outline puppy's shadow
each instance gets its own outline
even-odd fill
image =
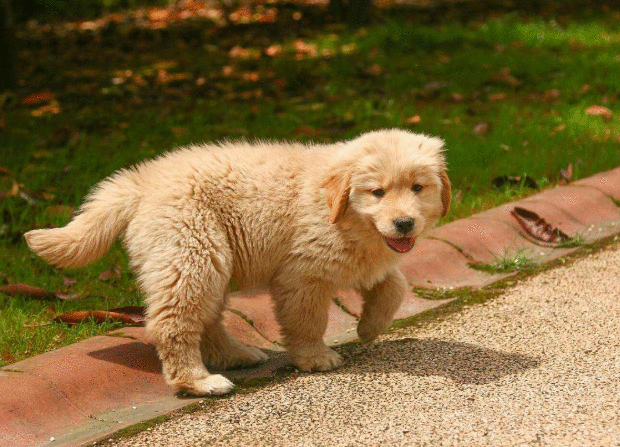
[[[505,376],[518,374],[537,367],[541,363],[538,358],[519,354],[504,352],[461,342],[432,339],[404,338],[406,339],[379,341],[368,345],[354,344],[336,349],[344,355],[346,361],[344,367],[326,374],[337,373],[350,374],[402,372],[416,376],[442,376],[462,384],[484,384],[496,381]],[[152,345],[137,341],[88,353],[90,357],[148,373],[161,374],[161,364]],[[266,351],[271,358],[264,364],[256,368],[229,370],[223,373],[229,378],[242,378],[248,375],[262,377],[272,376],[278,368],[290,368],[290,357],[287,353],[271,351]]]
[[[125,343],[93,351],[87,353],[88,357],[146,373],[162,374],[162,365],[159,359],[154,345],[140,341],[133,340]],[[227,376],[238,377],[243,377],[248,370],[254,374],[266,371],[264,375],[268,375],[277,369],[291,364],[289,355],[283,352],[262,349],[269,356],[269,360],[264,364],[249,368],[238,368],[221,371],[211,367],[209,371],[213,373],[222,373]]]
[[[130,342],[101,349],[96,351],[92,351],[88,353],[89,357],[99,360],[112,363],[147,373],[153,373],[157,374],[161,373],[161,363],[158,358],[156,350],[153,345],[139,341],[130,341]]]
[[[347,359],[347,367],[344,371],[359,370],[365,372],[385,373],[390,372],[403,372],[416,376],[443,376],[461,384],[484,384],[496,381],[505,376],[519,374],[538,366],[541,362],[538,358],[486,348],[467,343],[434,339],[426,339],[404,338],[406,339],[381,341],[368,345],[351,345],[343,353]]]

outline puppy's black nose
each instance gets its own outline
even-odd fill
[[[392,221],[395,227],[400,233],[405,234],[409,233],[414,227],[415,223],[414,219],[408,216],[404,216],[396,218]]]

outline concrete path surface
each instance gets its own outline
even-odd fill
[[[206,402],[198,412],[177,417],[130,438],[113,441],[108,444],[119,447],[158,446],[477,446],[620,446],[620,243],[616,242],[602,251],[520,282],[495,299],[466,308],[418,328],[399,329],[368,346],[357,345],[341,347],[340,351],[346,358],[345,366],[336,372],[321,374],[294,374],[285,379],[254,391]]]

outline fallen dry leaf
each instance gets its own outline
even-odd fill
[[[414,115],[407,119],[407,123],[412,124],[416,124],[421,122],[421,117],[418,115]]]
[[[63,276],[63,285],[66,287],[70,287],[76,284],[78,280],[70,278]]]
[[[321,132],[321,130],[320,130],[308,125],[302,125],[295,128],[294,133],[297,137],[298,136],[313,138],[320,136]]]
[[[571,163],[570,162],[566,169],[561,168],[560,170],[561,180],[563,180],[565,184],[571,182],[573,178],[573,164]]]
[[[45,300],[50,300],[56,298],[56,294],[52,292],[37,286],[33,286],[28,284],[22,283],[16,283],[0,286],[0,293],[3,293],[9,296],[24,296],[29,298]]]
[[[47,104],[39,108],[32,111],[31,114],[34,117],[40,117],[48,113],[53,114],[59,114],[61,110],[58,101],[52,100]]]
[[[276,44],[272,45],[271,45],[264,50],[265,54],[270,57],[275,57],[281,54],[283,50],[282,45]]]
[[[33,286],[25,283],[15,283],[2,286],[0,286],[0,293],[3,293],[9,296],[23,296],[29,298],[43,300],[51,300],[55,299],[66,300],[71,300],[84,297],[74,293],[70,293],[50,291],[37,286]]]
[[[107,311],[100,310],[82,311],[67,312],[56,316],[52,321],[63,322],[69,324],[76,324],[92,320],[97,323],[114,322],[118,322],[131,325],[139,326],[144,325],[144,308],[140,306],[126,306],[124,307],[111,309]]]
[[[508,67],[503,67],[499,73],[494,76],[494,80],[498,82],[506,84],[510,86],[515,87],[520,86],[521,82],[511,74],[511,69]]]
[[[542,100],[546,102],[552,102],[556,100],[560,97],[561,93],[558,89],[551,89],[551,90],[544,92],[542,96]]]
[[[546,222],[544,219],[534,212],[520,207],[515,207],[511,212],[528,235],[538,241],[550,244],[557,243],[569,239],[569,236],[564,233],[559,229]]]
[[[488,100],[491,102],[501,101],[505,100],[507,96],[506,93],[502,92],[498,92],[500,93],[491,94],[488,96]]]
[[[489,124],[485,122],[480,122],[474,127],[473,132],[475,134],[480,136],[484,135],[488,132],[489,126]]]
[[[368,67],[364,70],[366,74],[373,76],[380,76],[383,72],[383,68],[378,64],[372,64],[372,65]]]
[[[251,82],[256,82],[260,80],[260,73],[258,72],[245,72],[247,73],[243,73],[242,76],[243,80]]]
[[[101,281],[106,282],[120,279],[121,275],[120,271],[117,269],[111,269],[102,272],[98,275],[98,279]]]
[[[245,48],[238,46],[234,46],[229,52],[229,57],[237,59],[251,59],[255,60],[260,58],[260,50],[255,48]]]
[[[462,94],[456,93],[452,93],[451,98],[452,96],[453,101],[457,102],[461,102],[464,100],[464,96]]]
[[[32,205],[36,205],[36,201],[29,191],[24,189],[24,185],[20,184],[14,181],[10,190],[6,192],[0,193],[0,198],[4,198],[10,196],[18,196],[27,202]]]
[[[308,55],[310,57],[316,57],[318,54],[317,45],[313,43],[308,43],[300,39],[295,40],[293,45],[294,49],[298,56],[304,55]]]
[[[27,105],[33,105],[40,104],[48,102],[55,100],[55,95],[50,92],[40,92],[29,95],[22,99],[22,104]]]
[[[555,132],[555,133],[564,131],[566,129],[566,125],[563,123],[561,123],[553,128],[553,132]]]
[[[608,121],[612,119],[613,115],[612,111],[606,107],[598,105],[594,105],[589,107],[585,110],[586,115],[597,116],[601,116],[604,120]]]

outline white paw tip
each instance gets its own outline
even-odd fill
[[[202,379],[194,382],[191,388],[185,391],[189,394],[199,396],[222,395],[230,392],[234,388],[234,384],[224,376],[218,374],[214,374]]]

